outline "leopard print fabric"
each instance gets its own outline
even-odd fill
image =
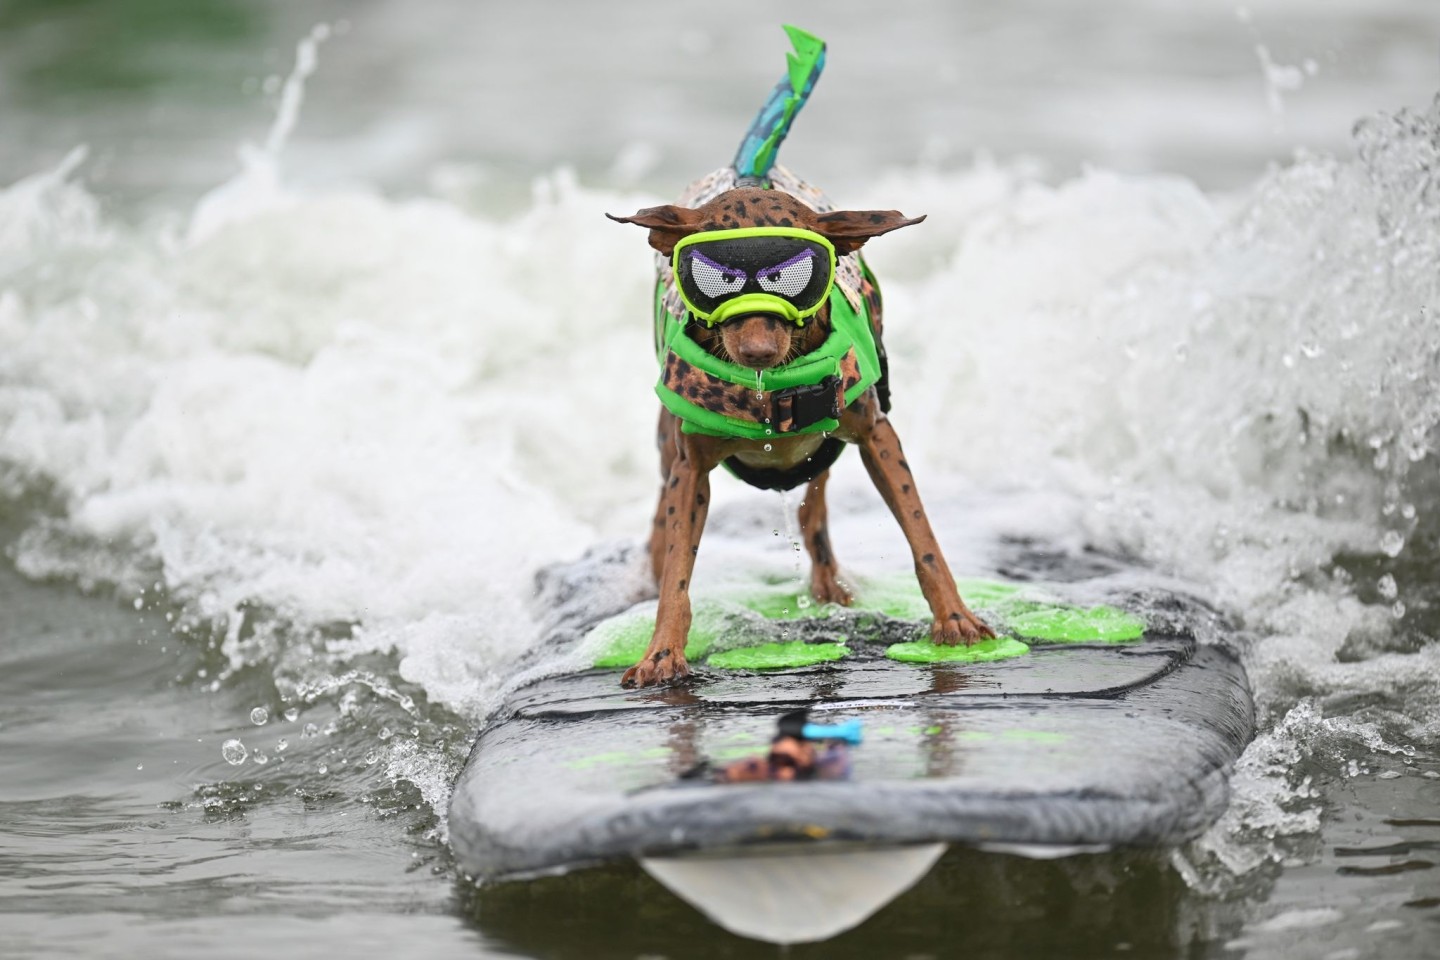
[[[701,407],[728,417],[758,424],[769,424],[777,408],[776,395],[782,391],[763,391],[716,377],[686,361],[672,351],[667,355],[662,373],[662,384],[675,394]],[[853,346],[840,361],[838,408],[844,408],[844,394],[862,380],[856,353]],[[777,434],[789,433],[797,429],[793,419],[782,415],[773,425]],[[787,408],[781,403],[780,410]]]

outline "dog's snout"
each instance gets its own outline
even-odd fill
[[[768,344],[745,343],[738,348],[738,359],[743,365],[754,368],[762,368],[774,365],[782,353]]]
[[[723,343],[731,358],[742,365],[754,369],[766,369],[780,364],[789,354],[791,343],[791,335],[782,319],[766,314],[757,314],[734,319],[726,323],[722,332]]]

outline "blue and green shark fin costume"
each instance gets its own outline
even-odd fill
[[[826,58],[826,43],[817,37],[790,24],[784,28],[795,50],[787,55],[787,72],[777,84],[756,117],[738,149],[732,164],[740,178],[754,178],[764,182],[795,117],[804,106],[823,70]]]

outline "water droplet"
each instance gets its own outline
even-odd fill
[[[387,740],[393,736],[393,731],[388,727],[383,727],[379,732],[379,737],[382,741]]]
[[[308,723],[302,728],[301,739],[309,739],[318,736],[319,730],[315,723]]]
[[[1414,518],[1416,514],[1416,509],[1413,503],[1406,503],[1402,505],[1400,510],[1402,517],[1408,520]]]
[[[1391,614],[1394,619],[1398,620],[1403,619],[1406,613],[1406,604],[1402,601],[1396,600],[1391,609]]]
[[[802,610],[811,607],[811,600],[809,596],[801,594],[797,596],[797,607]]]
[[[317,765],[317,772],[322,775],[327,774],[329,771],[328,765],[326,763],[322,762]]]
[[[263,726],[268,722],[269,718],[268,710],[264,707],[255,707],[250,713],[250,719],[252,723],[258,726]]]
[[[134,609],[138,611],[143,609],[144,603],[143,597],[137,596],[133,602]]]
[[[1398,556],[1404,548],[1405,542],[1405,537],[1396,530],[1387,530],[1380,540],[1380,548],[1386,555],[1393,558]]]
[[[378,761],[379,755],[377,751],[373,750],[367,752],[364,758],[364,763],[367,765],[373,765]]]
[[[766,452],[771,452],[773,448],[771,443],[765,443],[763,446],[763,450]]]
[[[1398,589],[1397,584],[1394,578],[1391,574],[1387,573],[1378,580],[1376,586],[1380,596],[1387,600],[1394,600],[1398,595]]]
[[[222,745],[222,756],[230,765],[239,765],[244,763],[248,756],[248,750],[239,739],[228,739]]]
[[[264,765],[268,763],[269,759],[266,753],[262,750],[257,750],[253,753],[252,758],[253,762],[260,765]]]
[[[288,722],[293,722],[298,719],[299,713],[298,708],[292,707],[284,711],[283,715],[285,720]]]
[[[138,771],[144,770],[144,766],[142,762],[141,764],[137,764],[136,769]]]
[[[284,753],[288,748],[288,739],[284,738],[279,738],[275,746],[276,753]]]

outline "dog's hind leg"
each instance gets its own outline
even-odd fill
[[[801,534],[812,562],[811,579],[811,594],[819,603],[833,603],[848,606],[853,602],[853,595],[838,579],[838,569],[829,538],[827,509],[824,497],[829,470],[825,470],[808,484],[798,512]]]

